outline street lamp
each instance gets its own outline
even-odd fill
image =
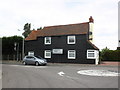
[[[24,57],[24,36],[22,35],[23,38],[22,43],[22,60]],[[18,29],[18,31],[23,31],[19,29]]]

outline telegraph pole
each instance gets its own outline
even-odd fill
[[[23,38],[23,42],[22,46],[23,44],[22,48],[23,46],[22,51],[22,60],[24,57],[24,36]]]
[[[24,57],[24,35],[21,36],[23,37],[22,44],[22,60]],[[18,31],[23,31],[19,29],[18,29]]]

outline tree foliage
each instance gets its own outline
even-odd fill
[[[31,24],[27,23],[24,25],[24,30],[23,28],[24,32],[22,34],[25,38],[31,33],[31,29],[30,31],[31,27]]]
[[[2,40],[2,54],[5,55],[10,54],[8,55],[16,53],[15,49],[14,51],[15,46],[15,45],[14,45],[16,41],[17,45],[19,44],[19,52],[22,52],[22,42],[23,38],[20,36],[12,36],[10,37],[3,37]],[[17,47],[18,46],[16,46],[16,47]]]
[[[111,50],[106,47],[107,48],[102,49],[102,51],[100,53],[100,59],[103,61],[119,61],[120,59],[120,50]]]
[[[42,30],[42,27],[38,28],[36,29],[38,30]]]

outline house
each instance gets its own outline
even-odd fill
[[[75,24],[64,25],[50,26],[45,27],[41,30],[36,30],[38,31],[33,30],[25,40],[25,54],[27,55],[32,53],[32,55],[37,55],[47,59],[49,61],[47,62],[60,63],[72,63],[89,64],[98,64],[99,60],[99,50],[93,43],[93,27],[94,21],[92,17],[92,15],[89,19],[89,22],[87,22]]]

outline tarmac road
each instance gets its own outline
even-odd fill
[[[95,69],[98,70],[107,70],[118,71],[118,67],[114,66],[99,66],[91,65],[67,64],[49,64],[46,66],[34,66],[30,65],[26,66],[20,64],[14,65],[16,64],[3,64],[2,67],[2,88],[118,88],[118,78],[117,76],[111,77],[95,76],[81,75],[77,73],[77,71],[82,70],[88,69],[91,70]]]

